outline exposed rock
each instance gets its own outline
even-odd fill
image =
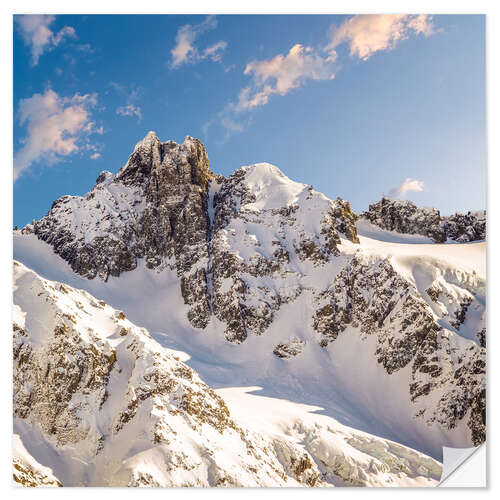
[[[437,209],[420,207],[408,200],[399,200],[383,197],[380,201],[370,205],[368,212],[363,212],[360,216],[375,225],[385,230],[406,234],[422,235],[430,238],[438,243],[442,243],[449,239],[462,243],[486,239],[486,211],[469,212],[465,214],[457,213],[451,216],[443,217]]]
[[[31,465],[18,458],[13,458],[13,479],[16,486],[29,487],[61,487],[61,482],[52,476],[49,476],[39,470],[38,470]]]
[[[377,335],[376,357],[388,373],[393,374],[411,363],[412,377],[407,382],[412,403],[422,402],[427,423],[437,422],[445,428],[453,429],[460,420],[467,419],[473,442],[478,443],[484,438],[485,426],[480,410],[485,407],[483,386],[485,378],[485,349],[476,344],[466,343],[455,344],[448,330],[443,330],[429,307],[413,284],[406,280],[394,270],[389,259],[363,258],[355,256],[347,267],[340,272],[329,288],[318,296],[320,305],[313,318],[313,326],[322,336],[322,345],[327,346],[349,327],[356,329],[361,336]],[[463,302],[456,315],[456,329],[465,321],[467,308],[473,300],[469,298]],[[434,391],[442,396],[437,404],[432,403]],[[430,297],[439,297],[431,289]]]
[[[451,216],[442,218],[444,222],[443,227],[448,237],[458,242],[462,243],[482,240],[486,240],[486,211],[469,212],[466,214],[457,213]]]
[[[285,306],[300,308],[305,331],[296,333],[320,353],[338,338],[353,331],[363,339],[377,339],[373,356],[389,377],[403,377],[401,383],[408,386],[408,403],[417,417],[440,428],[444,434],[466,419],[470,430],[469,442],[478,442],[484,434],[481,412],[485,405],[482,387],[485,377],[484,361],[485,331],[485,283],[476,276],[451,267],[444,272],[436,263],[421,286],[390,259],[380,258],[360,248],[355,214],[343,199],[330,200],[307,185],[291,181],[278,168],[265,163],[240,168],[227,178],[210,173],[207,154],[201,142],[188,136],[183,144],[160,142],[153,132],[137,145],[125,166],[115,175],[104,171],[86,197],[65,196],[56,201],[47,215],[21,231],[47,242],[80,276],[103,281],[143,265],[158,272],[174,272],[185,306],[174,313],[182,325],[186,317],[193,328],[212,331],[236,345],[251,337],[273,333]],[[100,450],[106,438],[97,427],[91,435],[80,419],[84,405],[105,407],[109,397],[108,384],[120,366],[118,353],[88,350],[94,342],[72,344],[83,306],[76,304],[74,310],[57,315],[44,355],[36,357],[23,342],[14,344],[15,359],[34,367],[29,373],[46,374],[53,383],[60,376],[64,385],[79,391],[89,383],[93,400],[83,398],[76,409],[58,390],[48,393],[23,389],[35,381],[20,379],[17,408],[20,419],[29,413],[42,420],[47,433],[69,415],[74,415],[61,439],[87,440],[91,449]],[[479,216],[442,218],[437,210],[420,208],[413,204],[384,198],[361,216],[387,230],[424,235],[439,242],[452,238],[463,241],[483,235]],[[209,409],[204,403],[199,390],[191,390],[176,402],[179,411],[200,425],[208,424],[200,415],[220,414],[221,420],[211,426],[218,432],[227,425],[224,409],[211,394]],[[111,430],[118,435],[139,417],[143,401],[150,401],[153,389],[144,384],[126,391]],[[301,365],[304,341],[293,338],[279,343],[267,338],[267,353],[279,366]],[[122,312],[113,317],[119,339],[134,346],[134,333]],[[130,484],[152,484],[156,480],[143,471],[126,476]],[[99,375],[93,381],[81,360],[91,360]],[[110,310],[106,303],[89,298],[92,307],[102,312]],[[49,356],[65,367],[63,375],[46,363]],[[472,376],[464,377],[459,368],[475,362]],[[213,481],[231,485],[234,479],[222,474]],[[330,465],[339,470],[352,470],[345,461]],[[170,378],[157,383],[170,394]],[[16,336],[22,338],[23,325],[17,325]],[[71,293],[60,284],[57,293]],[[52,406],[43,416],[42,405]],[[273,358],[277,356],[288,360],[285,364]],[[164,440],[160,431],[155,439]]]
[[[154,133],[150,132],[145,139],[137,144],[126,165],[114,176],[108,172],[101,173],[94,187],[85,197],[65,196],[54,202],[48,214],[25,231],[32,231],[41,239],[52,245],[55,251],[70,263],[76,273],[91,279],[97,276],[103,279],[134,269],[137,264],[137,258],[144,258],[148,266],[153,268],[169,265],[174,265],[180,274],[188,272],[198,260],[207,257],[206,241],[209,227],[207,211],[207,186],[213,175],[209,169],[208,157],[201,141],[188,137],[181,146],[171,141],[162,144]]]
[[[261,335],[269,326],[280,303],[293,299],[271,289],[260,288],[258,303],[250,305],[246,299],[245,274],[255,277],[290,273],[290,254],[297,252],[300,259],[321,266],[338,253],[337,247],[341,242],[340,235],[353,242],[358,242],[355,224],[356,217],[348,203],[340,199],[332,202],[307,186],[290,181],[278,168],[265,164],[240,168],[227,179],[222,176],[215,177],[209,168],[208,156],[200,141],[189,136],[181,146],[172,141],[163,142],[151,131],[135,148],[127,163],[116,175],[106,172],[100,174],[93,189],[84,197],[65,196],[54,202],[48,214],[33,225],[23,229],[24,233],[34,232],[38,238],[52,245],[56,253],[69,262],[75,272],[89,279],[105,279],[135,269],[139,258],[144,259],[146,266],[160,270],[166,266],[175,269],[180,279],[182,297],[189,307],[188,318],[195,328],[205,328],[213,314],[227,325],[226,338],[233,342],[242,342],[250,332]],[[258,249],[262,242],[254,241],[249,233],[240,234],[240,221],[258,224],[274,238],[274,228],[279,226],[282,237],[268,257]],[[270,207],[257,210],[251,205],[257,200],[253,182],[284,185],[284,198]],[[322,205],[319,211],[321,222],[313,232],[307,231],[301,220],[308,207]],[[228,236],[247,241],[249,258],[241,259],[226,243]],[[287,240],[288,228],[293,228],[301,236],[297,239]],[[271,193],[264,190],[260,195],[262,200]],[[296,194],[296,198],[287,199],[288,191]]]
[[[283,358],[289,358],[294,357],[298,355],[302,352],[305,345],[305,342],[301,340],[296,338],[292,338],[289,342],[277,344],[272,352],[278,357]]]

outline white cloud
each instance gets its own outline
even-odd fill
[[[59,45],[66,37],[76,38],[76,34],[74,28],[70,26],[63,27],[59,32],[55,33],[49,27],[55,20],[55,16],[49,15],[16,15],[14,19],[25,44],[31,49],[32,62],[32,66],[36,66],[41,55],[46,51],[50,50],[54,47]]]
[[[356,15],[350,18],[338,27],[333,26],[330,35],[330,40],[326,48],[329,53],[333,55],[337,46],[346,42],[349,46],[351,55],[366,60],[378,51],[393,49],[399,41],[406,39],[412,34],[421,34],[428,36],[433,33],[433,25],[432,16],[426,15],[384,14],[376,15]]]
[[[201,60],[208,59],[217,62],[221,60],[223,52],[227,46],[227,42],[223,41],[219,41],[212,45],[200,51],[195,44],[198,37],[203,33],[209,30],[215,29],[217,25],[217,21],[214,16],[208,16],[203,22],[197,25],[185,25],[179,28],[176,37],[176,45],[171,51],[172,58],[171,67],[175,69],[185,63],[193,63]]]
[[[142,120],[142,112],[140,107],[133,104],[129,104],[125,106],[121,106],[116,109],[116,113],[119,115],[124,116],[134,116],[134,115],[138,117],[139,121]]]
[[[142,109],[137,103],[144,90],[140,87],[136,87],[134,84],[126,85],[111,81],[110,86],[119,94],[125,97],[125,104],[116,108],[116,114],[123,116],[136,116],[140,122],[142,119]]]
[[[424,187],[424,182],[408,178],[399,186],[391,189],[390,193],[391,197],[398,198],[403,198],[407,192],[412,191],[419,192],[423,191]]]
[[[54,91],[49,89],[43,94],[34,94],[31,98],[22,99],[19,104],[18,113],[19,123],[27,127],[27,136],[21,141],[22,147],[14,155],[14,181],[34,163],[43,159],[51,163],[82,150],[93,149],[88,147],[88,135],[100,132],[91,118],[91,108],[97,104],[97,94],[75,95],[68,98],[61,97]]]
[[[286,55],[279,54],[270,59],[250,62],[245,69],[244,74],[253,76],[252,85],[246,87],[240,92],[236,106],[237,111],[247,110],[267,103],[272,94],[286,95],[290,90],[300,87],[306,80],[325,80],[334,78],[333,67],[333,61],[328,57],[323,57],[315,52],[311,47],[305,47],[300,44],[295,44]]]
[[[208,47],[204,49],[202,54],[201,59],[205,59],[208,58],[215,62],[221,61],[222,57],[222,53],[227,46],[227,41],[219,41],[213,45]]]
[[[338,27],[333,26],[327,40],[323,46],[314,48],[296,44],[285,54],[279,54],[268,59],[252,61],[245,66],[244,74],[251,77],[250,81],[239,93],[235,99],[229,102],[202,127],[206,136],[209,128],[218,123],[225,131],[225,139],[234,133],[244,130],[251,120],[242,117],[244,113],[267,104],[271,96],[276,95],[284,96],[294,89],[301,87],[311,80],[329,80],[335,78],[334,70],[337,66],[338,55],[336,49],[340,45],[345,43],[349,45],[351,55],[366,60],[377,51],[393,49],[397,43],[413,34],[431,35],[434,31],[432,16],[426,15],[401,15],[357,15],[349,18]],[[185,26],[178,33],[183,35],[178,39],[184,43],[178,43],[177,64],[201,57],[193,44],[197,34],[193,35],[193,27]]]
[[[203,125],[203,132],[206,140],[209,128],[215,125],[221,126],[224,131],[223,142],[235,133],[242,132],[251,121],[248,117],[241,116],[257,107],[266,105],[272,95],[285,95],[292,90],[301,86],[308,80],[325,80],[334,78],[333,67],[334,60],[328,55],[324,57],[319,54],[310,47],[305,47],[300,44],[295,44],[285,55],[279,54],[267,60],[256,60],[248,63],[243,74],[252,76],[252,81],[239,92],[236,100],[230,102],[210,120]]]
[[[95,160],[101,157],[101,154],[97,152],[93,154],[90,157],[90,159]]]

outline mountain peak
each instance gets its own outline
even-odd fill
[[[252,165],[241,167],[238,172],[242,172],[244,177],[244,181],[255,197],[252,207],[258,209],[266,209],[279,208],[296,203],[299,195],[307,186],[304,184],[294,181],[289,178],[277,167],[269,163],[257,163]]]
[[[134,148],[133,154],[139,151],[150,152],[154,146],[157,146],[161,144],[161,142],[157,135],[155,131],[149,131],[144,138],[137,142]]]
[[[187,135],[184,142],[180,144],[172,140],[162,142],[154,131],[150,131],[142,140],[137,143],[127,162],[116,175],[116,179],[127,185],[144,185],[152,175],[169,183],[174,181],[183,183],[188,182],[201,185],[204,190],[208,180],[214,175],[210,172],[208,156],[204,146],[200,140]]]

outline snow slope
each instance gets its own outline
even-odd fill
[[[13,458],[13,478],[15,486],[30,487],[57,487],[61,486],[61,482],[54,475],[51,469],[39,463],[26,449],[19,434],[14,434],[12,450]]]
[[[442,262],[447,262],[457,268],[473,273],[484,279],[486,278],[486,241],[477,242],[445,244],[436,244],[431,239],[419,235],[405,234],[384,230],[371,224],[365,220],[361,219],[356,224],[362,248],[371,249],[379,254],[414,258],[420,256],[438,260]]]
[[[221,389],[218,395],[179,359],[188,355],[161,347],[146,330],[131,323],[124,314],[82,290],[42,278],[17,261],[14,267],[14,464],[16,481],[23,485],[104,486],[378,486],[435,486],[441,474],[441,465],[431,458],[411,449],[344,426],[329,417],[310,414],[317,409],[286,401],[245,394],[248,389]]]

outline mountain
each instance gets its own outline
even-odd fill
[[[269,398],[257,405],[261,416],[267,412],[264,425],[255,420],[257,406],[247,398],[259,398],[234,389],[222,391],[230,400],[230,405],[179,358],[186,354],[164,348],[153,339],[148,331],[133,324],[119,311],[82,290],[44,279],[20,263],[14,262],[14,478],[16,483],[26,486],[321,486],[347,485],[370,486],[434,486],[441,476],[441,465],[431,458],[398,444],[344,426],[331,418],[310,413],[314,408]],[[248,419],[248,406],[253,409],[253,419]]]
[[[404,225],[387,230],[354,213],[346,200],[331,200],[309,186],[289,180],[277,167],[264,163],[242,167],[227,178],[210,172],[207,153],[199,140],[187,137],[183,144],[161,141],[151,132],[135,148],[127,163],[115,175],[104,171],[86,197],[65,196],[55,201],[46,216],[14,234],[14,257],[42,276],[82,289],[124,312],[134,323],[146,328],[162,346],[189,353],[188,364],[210,385],[225,390],[232,387],[262,387],[262,396],[322,407],[322,412],[343,424],[391,440],[442,460],[442,446],[471,447],[485,440],[485,242],[458,244],[434,243],[425,227],[442,227],[440,215],[432,223],[417,216],[408,231]],[[453,234],[459,242],[464,232],[457,218]]]
[[[419,207],[409,200],[399,200],[383,197],[379,202],[371,204],[368,211],[361,214],[361,218],[382,229],[399,233],[425,236],[438,243],[443,243],[450,240],[462,243],[484,240],[486,239],[486,210],[471,212],[464,214],[458,213],[445,217],[441,216],[438,210],[431,208]]]

